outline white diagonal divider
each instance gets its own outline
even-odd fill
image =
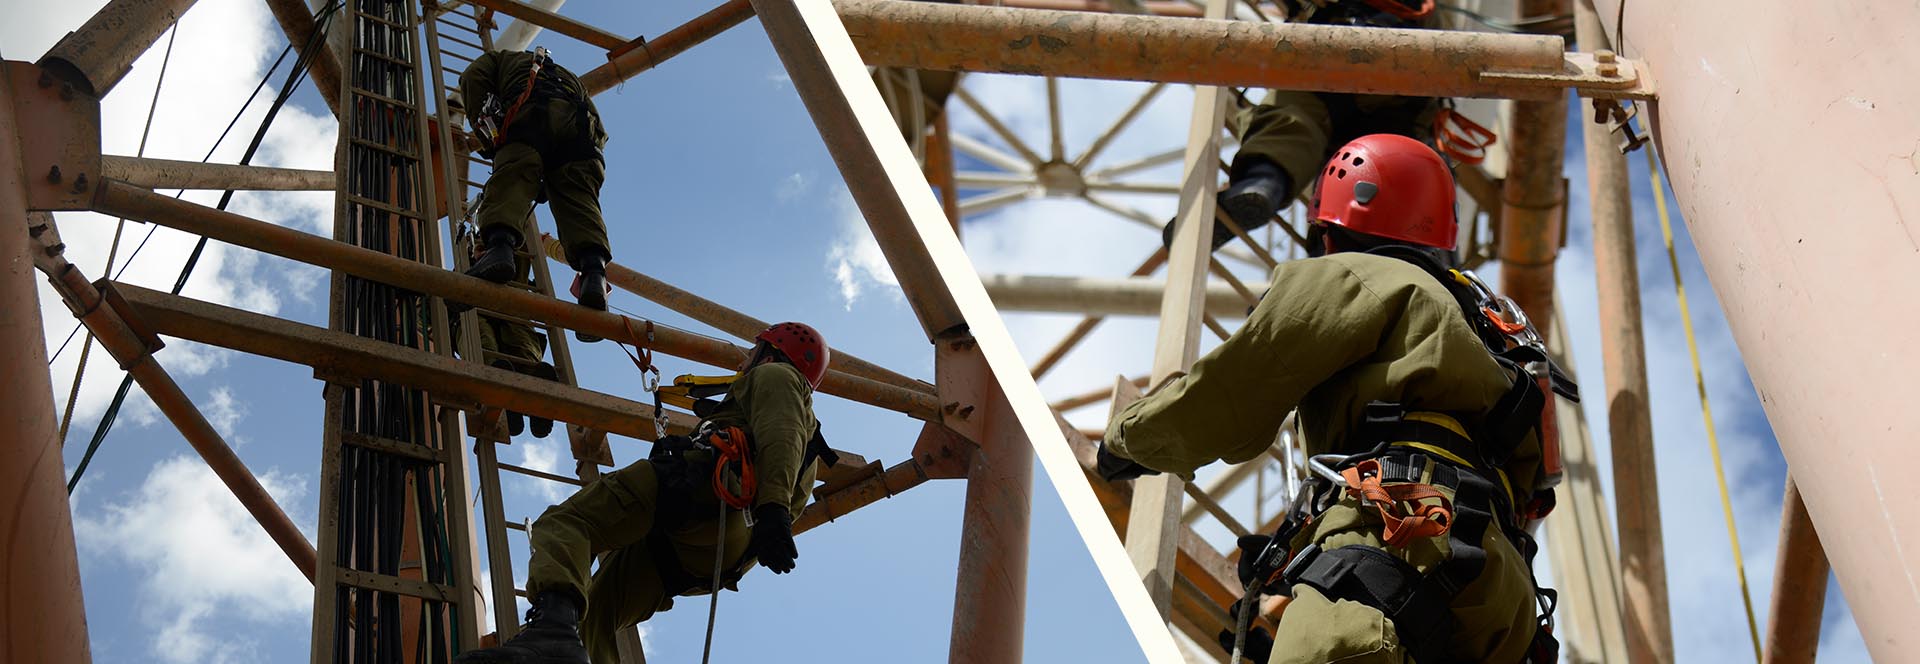
[[[1013,413],[1149,660],[1157,664],[1185,662],[1169,628],[1153,605],[1042,396],[919,167],[894,122],[829,0],[753,0],[752,4],[867,221],[930,338],[967,324]]]

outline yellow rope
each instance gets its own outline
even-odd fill
[[[1702,409],[1702,413],[1727,526],[1735,566],[1756,661],[1761,661],[1761,646],[1733,511],[1723,467],[1722,459],[1710,407],[1707,390],[1676,253],[1669,213],[1653,147],[1649,144],[1648,163],[1654,198],[1671,270],[1673,274],[1677,299]]]

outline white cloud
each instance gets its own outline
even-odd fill
[[[80,551],[87,557],[112,560],[137,570],[140,620],[153,631],[152,654],[165,662],[253,662],[259,642],[246,636],[249,630],[229,628],[242,625],[292,630],[307,621],[313,588],[205,464],[196,459],[177,455],[159,463],[136,490],[94,512],[75,515],[75,532]],[[308,489],[303,479],[269,471],[259,476],[261,484],[283,507],[304,498]]]
[[[839,224],[837,235],[827,254],[827,266],[839,287],[845,308],[851,310],[855,302],[873,288],[881,288],[897,300],[903,297],[897,279],[855,204],[844,192],[836,201]]]
[[[564,427],[556,426],[556,434],[546,439],[539,439],[529,436],[523,437],[513,444],[520,454],[518,465],[528,468],[562,476],[572,476],[572,469],[562,470],[560,463]],[[512,484],[533,495],[542,498],[548,503],[558,503],[570,494],[561,484],[538,478],[520,477]]]
[[[230,389],[223,386],[214,389],[209,400],[202,408],[202,412],[216,430],[226,439],[236,445],[244,444],[246,440],[236,435],[236,426],[248,413],[247,405],[235,399]]]
[[[264,4],[250,0],[204,0],[184,14],[155,112],[145,157],[200,161],[264,74],[284,42]],[[324,283],[311,268],[285,269],[287,262],[215,242],[208,244],[183,295],[267,314],[279,313],[285,294],[307,302]],[[170,289],[197,239],[184,233],[127,221],[112,269],[121,281],[158,290]],[[136,155],[167,42],[164,36],[102,101],[102,148],[107,154]],[[331,170],[336,130],[333,118],[322,109],[315,112],[290,104],[279,113],[253,164]],[[0,25],[0,37],[9,58],[33,60],[63,34],[81,25],[103,2],[36,3],[33,10],[9,12],[10,20]],[[308,231],[330,231],[332,195],[326,192],[259,192],[237,194],[230,209],[235,212]],[[69,257],[89,278],[103,278],[117,225],[112,217],[85,212],[56,214]],[[77,399],[74,430],[85,435],[111,398],[121,373],[112,357],[96,348],[88,359],[87,376]],[[224,366],[228,352],[172,340],[156,357],[177,379],[202,375]],[[284,74],[284,67],[246,112],[211,160],[237,164]],[[50,346],[58,346],[76,322],[48,285],[39,287],[42,321]],[[62,406],[79,364],[80,339],[51,365],[56,396]],[[188,192],[183,199],[210,206],[218,202],[219,192]],[[151,230],[151,238],[129,265],[130,255]],[[130,420],[134,426],[154,421],[149,417]]]

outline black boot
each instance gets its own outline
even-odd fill
[[[572,291],[581,306],[600,311],[607,311],[607,290],[605,274],[608,257],[603,253],[592,251],[582,251],[574,266],[577,272]],[[580,342],[591,343],[601,341],[601,337],[575,330],[575,336]]]
[[[1273,162],[1261,157],[1237,155],[1229,174],[1229,188],[1219,197],[1219,204],[1233,221],[1248,233],[1270,222],[1291,199],[1291,182],[1286,172]],[[1232,239],[1234,234],[1223,226],[1216,224],[1213,243],[1216,249]]]
[[[516,436],[521,435],[525,429],[525,421],[522,414],[512,411],[506,411],[509,436]],[[490,363],[493,367],[509,371],[519,372],[517,368],[509,361],[502,359],[496,359]]]
[[[527,614],[528,623],[511,639],[497,647],[467,652],[454,659],[454,664],[589,664],[589,659],[578,631],[578,626],[583,607],[572,596],[552,591],[543,591],[531,598],[532,607]]]
[[[511,229],[501,226],[494,226],[483,230],[482,237],[484,251],[465,272],[466,275],[499,284],[507,283],[514,278],[516,264],[514,251],[520,244],[520,236]]]
[[[1290,200],[1292,190],[1289,176],[1278,165],[1264,158],[1249,155],[1236,158],[1230,168],[1228,188],[1216,196],[1216,205],[1245,232],[1249,233],[1271,221]],[[1216,219],[1212,228],[1211,249],[1216,250],[1235,239],[1234,232]],[[1163,246],[1171,248],[1173,224],[1169,223],[1163,230]]]
[[[550,419],[529,415],[529,429],[536,438],[545,439],[552,433],[554,423]],[[533,368],[529,375],[551,381],[559,382],[557,371],[553,365],[545,362],[541,362]]]

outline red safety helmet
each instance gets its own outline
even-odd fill
[[[796,322],[781,322],[773,325],[756,336],[756,341],[765,343],[782,352],[803,375],[812,387],[817,389],[825,375],[830,361],[830,351],[823,338],[815,329],[805,324]]]
[[[1457,222],[1454,211],[1455,185],[1448,165],[1431,147],[1409,137],[1390,134],[1374,134],[1361,137],[1342,147],[1319,175],[1311,206],[1313,219],[1365,235],[1385,238],[1427,247],[1452,250],[1457,244]]]

